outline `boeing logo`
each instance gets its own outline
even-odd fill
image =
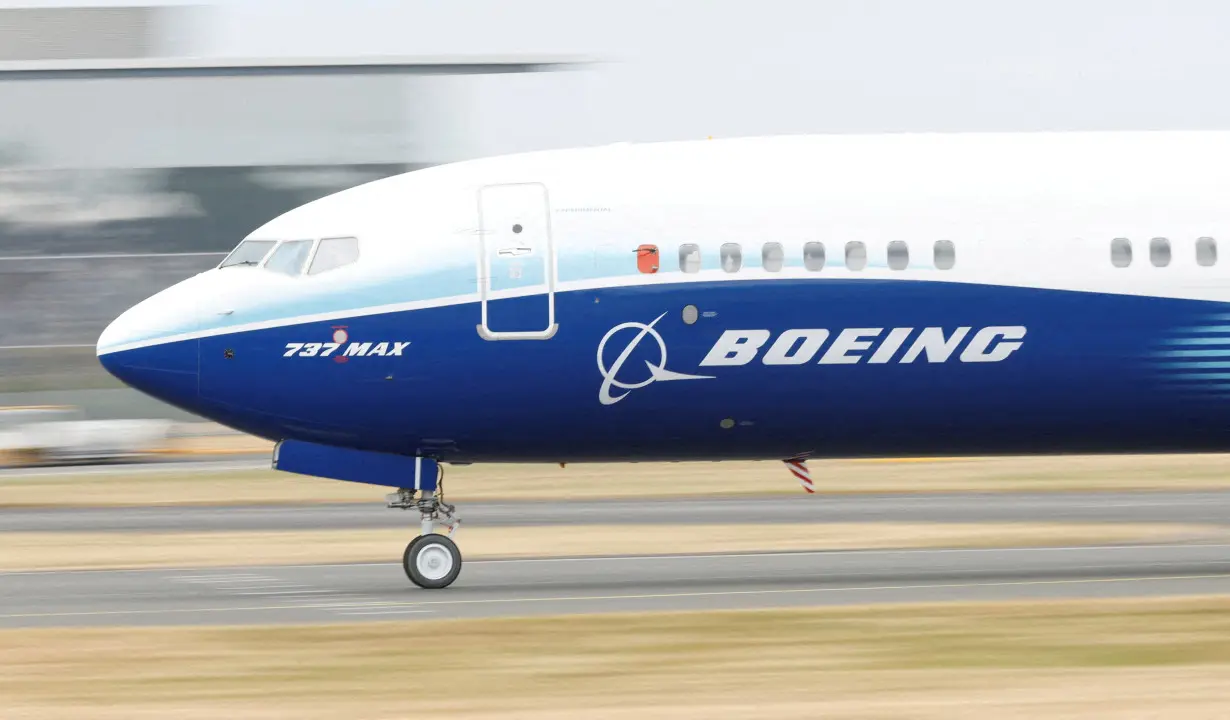
[[[699,364],[703,367],[746,366],[759,357],[761,364],[771,366],[802,365],[812,363],[824,365],[881,364],[908,364],[925,359],[926,363],[945,363],[954,357],[961,363],[995,363],[1003,361],[1022,347],[1027,328],[1018,325],[1006,326],[958,327],[949,332],[941,327],[911,328],[845,328],[833,335],[827,328],[783,330],[770,345],[773,332],[764,329],[724,331]],[[633,390],[645,387],[656,381],[714,379],[709,375],[691,375],[666,370],[667,349],[663,338],[654,328],[666,312],[647,325],[634,322],[617,325],[605,334],[598,347],[597,363],[604,380],[599,391],[599,401],[606,406],[624,399]],[[646,360],[649,376],[640,382],[630,383],[618,379],[624,363],[646,336],[651,334],[658,346],[660,359],[657,366]],[[639,330],[608,368],[603,359],[607,343],[618,333],[627,330]],[[624,390],[620,395],[611,395],[612,388]]]
[[[972,327],[958,327],[948,335],[942,327],[927,327],[915,334],[915,328],[897,327],[885,332],[885,328],[849,328],[839,331],[816,364],[865,364],[912,363],[925,356],[927,363],[943,363],[949,360],[970,334]],[[975,332],[957,356],[961,363],[984,363],[1001,362],[1022,346],[1026,331],[1025,326],[988,326]],[[782,332],[763,355],[761,362],[766,365],[802,365],[814,360],[831,335],[828,329],[793,329]],[[724,332],[701,362],[700,366],[743,366],[756,358],[772,336],[770,330],[729,330]]]
[[[663,313],[648,324],[629,322],[618,325],[609,330],[600,342],[597,351],[597,365],[603,379],[599,392],[599,400],[604,405],[613,405],[628,395],[630,391],[648,386],[654,382],[706,379],[713,379],[713,376],[689,375],[666,370],[667,350],[664,340],[654,327],[667,313]],[[624,363],[646,336],[651,334],[659,348],[659,361],[656,365],[646,360],[649,376],[643,380],[635,383],[628,383],[618,379]],[[604,353],[608,342],[618,333],[627,330],[639,330],[630,340],[611,365],[607,367],[604,361]],[[625,391],[615,397],[610,393],[613,387]]]

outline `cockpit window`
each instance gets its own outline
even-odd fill
[[[277,241],[269,240],[244,240],[223,261],[218,268],[223,268],[235,266],[253,266],[258,265],[275,245]]]
[[[340,238],[326,238],[321,240],[316,254],[308,271],[308,275],[315,275],[356,262],[359,256],[359,246],[358,239],[353,237],[344,237]]]
[[[292,276],[300,275],[311,252],[313,240],[292,240],[281,243],[277,249],[265,264],[265,269]]]

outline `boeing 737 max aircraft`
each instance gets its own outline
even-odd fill
[[[461,554],[435,523],[454,527],[453,509],[436,495],[440,463],[789,459],[800,474],[805,457],[977,454],[1220,451],[1230,447],[1230,262],[1219,254],[1230,239],[1230,133],[1139,133],[809,136],[620,145],[515,155],[432,167],[355,187],[295,209],[257,229],[217,266],[134,306],[107,328],[98,342],[99,359],[112,374],[145,393],[228,426],[278,442],[273,466],[287,471],[398,488],[389,505],[422,511],[422,531],[404,554],[406,572],[421,587],[446,587],[460,572]]]

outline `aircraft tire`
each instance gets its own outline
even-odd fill
[[[410,580],[420,587],[427,589],[438,589],[447,587],[455,581],[461,571],[462,559],[461,554],[455,543],[445,535],[433,533],[416,537],[407,547],[403,556],[403,567]]]

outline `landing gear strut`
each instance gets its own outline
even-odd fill
[[[439,589],[449,586],[459,575],[462,564],[461,553],[452,539],[461,524],[455,513],[455,506],[444,502],[442,482],[443,468],[440,468],[440,476],[429,482],[417,481],[421,489],[402,488],[396,493],[387,496],[388,507],[405,510],[414,509],[419,511],[421,520],[420,535],[410,542],[403,555],[403,567],[410,580],[420,587],[428,589]],[[434,528],[437,523],[448,528],[448,535],[436,533]]]

